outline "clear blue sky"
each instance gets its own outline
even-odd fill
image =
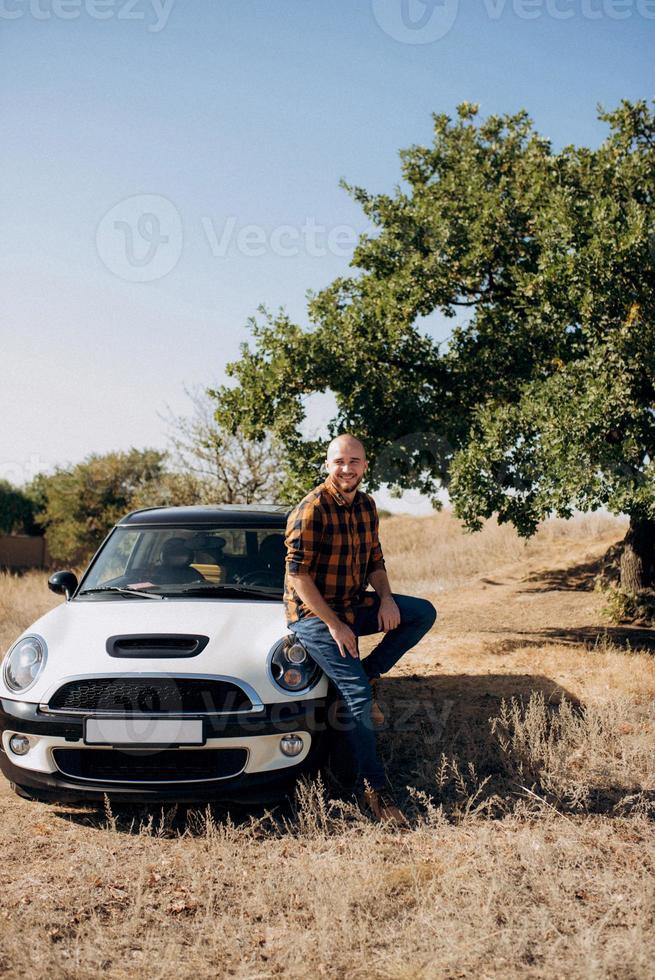
[[[430,140],[432,111],[451,112],[463,100],[480,102],[483,114],[528,109],[538,128],[558,146],[571,142],[597,145],[606,130],[596,119],[596,104],[654,96],[655,0],[445,0],[269,0],[0,0],[2,175],[2,399],[0,474],[20,484],[37,470],[77,461],[92,451],[166,445],[165,405],[182,414],[190,408],[182,386],[217,383],[247,334],[246,320],[262,302],[304,321],[304,292],[321,287],[348,269],[348,237],[366,227],[359,210],[337,184],[341,176],[374,190],[390,190],[399,177],[397,149]],[[441,338],[445,328],[437,321],[430,329]]]

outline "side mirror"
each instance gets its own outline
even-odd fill
[[[76,575],[69,571],[59,571],[52,574],[48,580],[48,588],[55,593],[65,595],[68,602],[78,585],[78,581]]]

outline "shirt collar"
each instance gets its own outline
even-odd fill
[[[331,477],[329,474],[324,482],[323,486],[334,498],[340,505],[349,508],[359,501],[360,495],[359,488],[356,492],[352,504],[348,503],[345,498],[333,482]]]

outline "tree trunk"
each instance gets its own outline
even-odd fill
[[[621,589],[626,592],[635,593],[652,587],[655,583],[655,520],[637,519],[633,517],[628,531],[624,540],[620,566],[621,576]]]

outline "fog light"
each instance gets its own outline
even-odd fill
[[[280,740],[280,748],[283,754],[287,756],[297,756],[302,750],[304,746],[303,739],[297,735],[285,735]]]
[[[30,747],[30,741],[25,735],[15,734],[10,737],[9,746],[11,750],[15,755],[22,756],[28,752]]]
[[[285,670],[283,674],[283,679],[286,685],[290,688],[298,688],[303,685],[304,675],[301,671],[293,667]]]

